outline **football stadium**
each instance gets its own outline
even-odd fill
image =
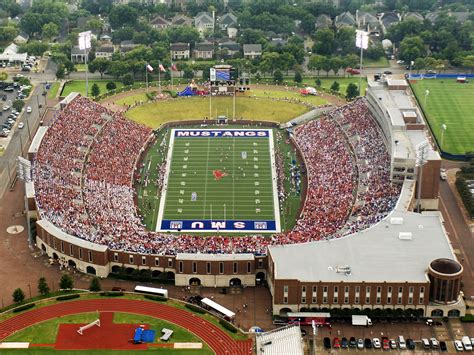
[[[366,95],[339,107],[317,107],[285,123],[239,119],[223,116],[166,123],[155,129],[131,120],[122,113],[76,94],[71,94],[61,102],[58,114],[50,125],[41,127],[33,140],[29,153],[33,168],[32,180],[25,183],[29,213],[37,219],[36,245],[50,257],[84,273],[101,276],[146,273],[155,281],[172,283],[178,286],[221,287],[241,287],[267,285],[272,293],[272,314],[286,316],[295,312],[315,312],[346,308],[360,311],[387,308],[423,315],[454,316],[466,313],[459,286],[463,271],[449,242],[438,207],[441,158],[427,133],[425,118],[411,96],[405,79],[384,78],[380,81],[369,81]],[[233,85],[218,86],[211,100],[219,100],[219,95],[228,97]]]

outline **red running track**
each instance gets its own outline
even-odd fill
[[[222,330],[215,325],[189,312],[159,303],[138,300],[116,299],[93,299],[91,300],[82,300],[65,302],[43,307],[17,315],[0,323],[0,340],[5,338],[18,331],[34,324],[62,316],[66,315],[90,312],[119,312],[132,313],[150,316],[162,319],[178,325],[190,331],[200,338],[218,355],[246,355],[252,353],[252,343],[251,339],[241,341],[235,340]]]

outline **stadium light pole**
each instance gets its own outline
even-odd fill
[[[447,128],[447,125],[443,123],[441,126],[441,136],[440,149],[442,150],[443,147],[444,135]]]
[[[417,212],[420,213],[421,209],[421,192],[422,182],[423,170],[423,166],[426,162],[427,149],[429,146],[429,142],[425,141],[416,146],[416,165],[419,169],[417,192]]]
[[[363,95],[362,94],[362,90],[361,87],[362,83],[362,79],[363,59],[363,50],[368,48],[368,43],[369,39],[368,32],[363,31],[361,30],[357,30],[356,33],[356,47],[360,48],[360,63],[359,70],[360,68],[359,75],[359,96]]]
[[[428,90],[425,91],[424,101],[424,105],[426,108],[427,99],[428,95],[429,97],[430,91]]]

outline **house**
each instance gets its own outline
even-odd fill
[[[219,50],[226,50],[227,52],[227,57],[232,57],[236,54],[240,53],[241,47],[237,42],[230,40],[228,40],[223,42],[218,45]]]
[[[76,64],[81,63],[85,63],[85,59],[87,55],[84,50],[79,49],[79,46],[73,46],[71,50],[71,62],[75,63]]]
[[[125,40],[120,43],[120,51],[121,53],[125,53],[130,51],[136,47],[139,46],[132,41],[130,40]]]
[[[229,12],[230,13],[226,13],[219,17],[217,21],[218,23],[219,28],[223,31],[230,27],[237,27],[238,23],[237,22],[237,18],[234,14]]]
[[[403,17],[403,20],[412,19],[416,20],[421,22],[424,21],[424,18],[420,13],[416,12],[408,12],[410,13],[406,13]]]
[[[106,43],[110,43],[112,39],[111,36],[105,34],[101,36],[100,39],[102,42]]]
[[[388,30],[390,27],[400,22],[400,17],[398,13],[392,12],[386,12],[388,13],[384,13],[381,18],[381,21],[384,31]]]
[[[370,13],[356,10],[356,23],[358,28],[366,31],[370,33],[373,32],[377,31],[378,32],[380,28],[380,23],[376,16]]]
[[[15,37],[13,41],[16,44],[23,44],[27,42],[29,38],[29,36],[27,34],[23,33]]]
[[[195,59],[212,59],[214,55],[214,46],[212,43],[208,42],[203,42],[199,43],[196,43],[194,48],[193,55]]]
[[[188,43],[173,43],[170,45],[170,49],[171,59],[174,60],[189,59],[190,57],[190,44]]]
[[[201,34],[208,30],[213,31],[214,29],[214,19],[213,14],[212,14],[208,12],[202,12],[200,13],[194,17],[194,26],[198,31]]]
[[[243,48],[244,57],[250,59],[254,59],[261,56],[262,54],[262,45],[260,44],[245,44],[244,43]]]
[[[19,48],[16,44],[12,43],[11,44],[7,46],[4,50],[2,54],[0,54],[0,63],[5,64],[21,65],[26,62],[27,58],[27,53],[18,53],[19,49]]]
[[[173,26],[192,26],[193,22],[193,21],[190,17],[184,16],[186,15],[177,14],[172,18],[171,22]]]
[[[234,27],[228,27],[227,30],[227,36],[230,38],[235,38],[237,37],[238,29]]]
[[[325,14],[321,14],[316,18],[315,27],[316,30],[320,29],[324,29],[329,28],[331,27],[333,23],[332,18]]]
[[[96,58],[102,58],[111,59],[114,52],[114,47],[111,45],[105,45],[98,47],[96,50]]]
[[[170,27],[172,23],[166,19],[160,16],[157,16],[151,20],[150,23],[151,27],[161,30]]]
[[[337,16],[336,17],[334,22],[336,27],[337,28],[348,27],[352,27],[356,26],[356,21],[353,15],[349,12],[344,12]]]
[[[271,38],[270,42],[269,43],[274,46],[284,46],[286,45],[288,41],[283,39],[284,38],[278,37],[274,37],[276,38]]]

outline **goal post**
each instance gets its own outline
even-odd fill
[[[80,335],[83,335],[84,330],[86,330],[94,326],[96,326],[100,327],[100,319],[98,319],[84,326],[80,327],[77,331]]]

